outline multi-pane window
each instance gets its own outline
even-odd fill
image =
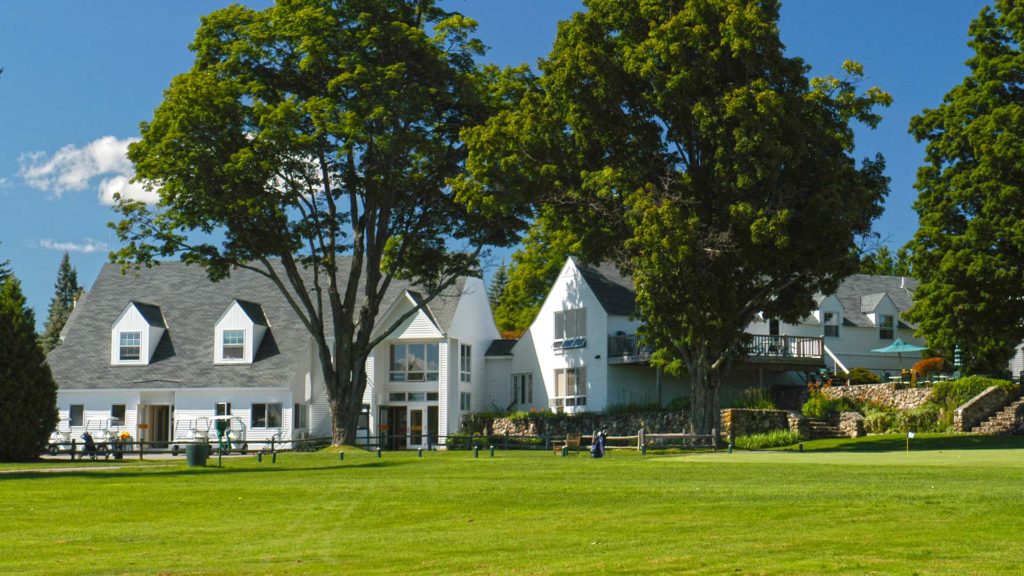
[[[531,404],[533,401],[533,384],[532,373],[512,374],[512,399],[513,403],[522,404]]]
[[[879,315],[878,325],[879,327],[879,338],[883,340],[893,340],[895,336],[895,327],[894,316],[890,315]]]
[[[586,346],[586,308],[558,311],[554,312],[554,348],[580,348]]]
[[[141,355],[141,332],[121,332],[119,336],[119,359],[122,361],[136,361],[140,359]]]
[[[463,344],[460,347],[460,382],[472,382],[471,374],[472,368],[471,345]]]
[[[586,406],[586,383],[585,368],[581,367],[580,368],[556,369],[555,374],[556,391],[555,398],[555,407],[559,409],[566,407],[582,406]]]
[[[69,425],[73,427],[84,425],[84,405],[70,405],[69,410]]]
[[[838,315],[834,312],[824,312],[823,315],[824,337],[839,337],[839,328]]]
[[[125,425],[126,413],[126,405],[122,404],[115,404],[111,406],[111,418],[115,419],[115,424],[121,426]]]
[[[231,402],[217,402],[215,405],[215,416],[230,416],[232,412],[231,409]]]
[[[226,360],[239,360],[244,358],[245,330],[224,330],[222,338],[222,358]]]
[[[471,394],[463,391],[460,395],[460,410],[465,411],[469,411],[471,404]]]
[[[293,429],[301,429],[308,428],[308,411],[309,407],[307,405],[295,403],[293,409]]]
[[[268,403],[266,404],[261,403],[257,404],[253,404],[251,410],[251,428],[280,428],[282,424],[282,413],[283,411],[281,403]]]
[[[439,349],[437,343],[428,343],[426,344],[395,344],[390,347],[390,380],[394,382],[412,381],[438,381]]]

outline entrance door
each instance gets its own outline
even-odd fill
[[[427,411],[427,415],[428,437],[429,447],[435,447],[438,445],[439,425],[438,406],[428,406]]]
[[[410,447],[419,447],[423,445],[424,441],[423,437],[424,427],[423,418],[424,414],[422,409],[411,409],[409,412],[410,436]]]
[[[388,440],[385,445],[391,450],[403,450],[407,448],[407,437],[408,432],[407,421],[407,411],[406,407],[396,406],[388,407],[387,422],[388,427],[387,430]]]
[[[141,407],[141,424],[146,424],[145,434],[146,448],[152,448],[161,449],[167,447],[167,443],[170,439],[170,433],[171,407],[168,405],[146,405]]]

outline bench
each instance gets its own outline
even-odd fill
[[[554,454],[559,455],[563,447],[566,447],[570,450],[574,450],[579,454],[581,442],[581,434],[568,434],[564,441],[552,441],[551,445],[553,450]]]

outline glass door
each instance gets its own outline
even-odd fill
[[[423,424],[424,416],[422,409],[409,409],[410,447],[418,447],[424,445],[423,434],[424,428]]]

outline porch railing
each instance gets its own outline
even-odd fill
[[[823,337],[783,336],[755,335],[748,346],[747,352],[749,357],[783,359],[791,358],[796,359],[823,359],[824,352]]]

